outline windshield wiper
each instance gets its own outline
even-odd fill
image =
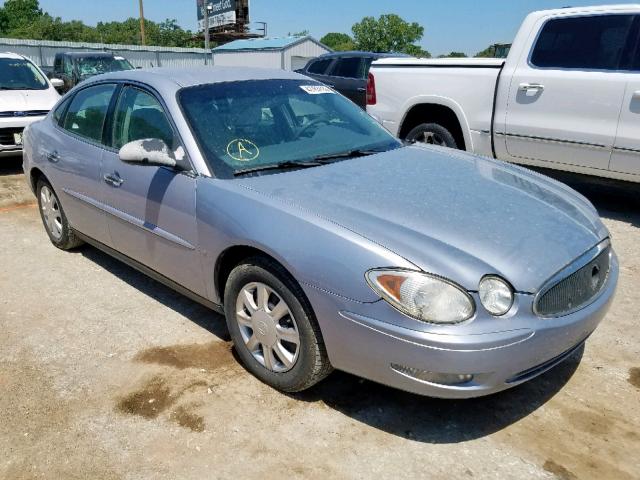
[[[336,160],[354,158],[367,156],[385,152],[387,150],[373,150],[357,149],[348,151],[331,154],[321,155],[313,157],[312,161],[318,162],[324,164]]]
[[[235,171],[233,176],[238,176],[251,173],[263,171],[274,170],[297,169],[307,168],[319,166],[323,165],[322,161],[317,161],[315,160],[302,162],[288,161],[280,162],[280,163],[264,165],[252,167]]]

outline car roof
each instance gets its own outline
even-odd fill
[[[151,68],[113,72],[99,75],[88,80],[92,82],[108,80],[125,80],[138,81],[159,89],[170,88],[174,89],[205,84],[240,81],[255,80],[284,79],[304,80],[311,81],[308,77],[292,72],[279,69],[236,67],[227,67],[204,66],[200,67],[180,68]]]
[[[341,51],[339,52],[332,52],[322,55],[317,58],[329,58],[352,57],[372,57],[376,58],[395,57],[401,57],[408,56],[405,54],[381,53],[376,52],[358,51]]]
[[[0,58],[17,59],[26,59],[23,56],[12,52],[0,52]]]
[[[84,51],[86,52],[65,52],[60,55],[66,55],[72,57],[77,57],[81,58],[88,57],[115,57],[114,53],[109,52]]]

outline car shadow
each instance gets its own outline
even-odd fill
[[[535,168],[538,172],[562,182],[579,192],[591,201],[598,211],[601,217],[628,223],[636,227],[640,227],[640,184],[636,183],[614,180],[547,169]]]
[[[92,246],[85,246],[75,251],[125,282],[135,289],[156,300],[208,331],[223,341],[230,340],[224,317],[204,306],[163,285],[159,282]]]
[[[456,443],[480,438],[491,434],[519,421],[542,406],[561,390],[577,369],[584,351],[584,345],[563,362],[541,376],[514,388],[489,396],[463,400],[440,399],[420,396],[375,383],[341,372],[336,372],[319,384],[307,391],[290,395],[296,400],[314,402],[321,401],[328,406],[357,421],[396,436],[426,443],[441,444]]]

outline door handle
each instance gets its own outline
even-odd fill
[[[632,98],[636,99],[640,98],[640,90],[636,90],[638,91],[633,92]]]
[[[356,91],[361,92],[366,92],[366,88],[362,87],[360,87],[356,89],[358,90]]]
[[[116,173],[112,174],[105,174],[103,177],[104,181],[108,184],[112,186],[117,188],[121,186],[124,182],[124,180]]]
[[[47,152],[46,155],[45,154],[47,160],[52,163],[57,163],[60,159],[60,157],[56,151],[52,152]]]
[[[544,89],[544,85],[535,83],[521,83],[519,86],[519,90],[526,92],[533,91],[543,91]]]

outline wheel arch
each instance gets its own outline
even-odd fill
[[[38,180],[42,178],[49,183],[50,183],[48,179],[42,170],[37,167],[33,167],[29,172],[29,183],[33,192],[36,193],[37,184]]]
[[[409,132],[416,126],[422,123],[438,123],[449,130],[462,150],[473,151],[473,145],[467,120],[461,107],[454,101],[445,97],[433,96],[421,96],[411,100],[405,108],[405,113],[402,119],[398,133],[399,138],[404,139]]]

